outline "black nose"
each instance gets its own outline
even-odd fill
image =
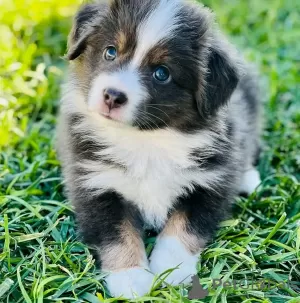
[[[118,108],[126,104],[128,100],[128,99],[125,93],[122,92],[115,89],[114,89],[109,88],[104,90],[104,101],[107,106],[108,104],[109,109]]]

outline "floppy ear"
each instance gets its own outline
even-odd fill
[[[214,40],[215,40],[209,48],[208,61],[204,86],[198,93],[196,97],[198,109],[201,115],[206,116],[213,116],[221,106],[227,103],[233,92],[237,86],[242,74],[241,66],[242,66],[241,60],[237,54],[236,50],[222,37],[218,35]]]
[[[78,57],[85,51],[87,44],[87,40],[90,35],[95,31],[95,27],[96,23],[103,13],[106,7],[107,6],[103,3],[93,4],[89,4],[83,5],[75,16],[73,26],[71,32],[69,36],[68,45],[68,51],[66,56],[68,60],[74,60]]]

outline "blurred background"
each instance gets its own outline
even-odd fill
[[[0,301],[7,302],[49,302],[43,298],[54,298],[58,302],[98,302],[95,293],[101,299],[102,286],[99,282],[102,276],[95,273],[92,260],[86,247],[77,241],[72,211],[62,192],[60,169],[54,148],[54,134],[61,86],[63,82],[66,63],[62,58],[66,51],[66,42],[73,15],[82,0],[0,0]],[[228,258],[227,270],[235,274],[237,261],[232,258],[231,251],[244,254],[243,264],[251,264],[256,278],[267,275],[276,281],[292,277],[296,281],[300,280],[299,258],[300,236],[300,191],[299,183],[300,171],[300,0],[203,0],[205,4],[213,9],[220,26],[243,52],[246,58],[255,64],[260,71],[263,90],[264,115],[263,148],[259,169],[265,181],[259,193],[247,199],[237,201],[236,222],[229,228],[223,227],[214,245],[224,245],[229,249],[227,254],[222,249],[219,256],[216,249],[205,254],[201,275],[209,275],[217,260]],[[259,249],[258,257],[250,249],[265,246],[267,234],[277,232],[270,249]],[[296,291],[288,290],[286,298],[278,302],[288,302],[288,298],[297,297]],[[239,274],[243,277],[249,268],[243,265]],[[230,302],[242,302],[243,292]],[[220,292],[216,292],[214,302],[221,302]],[[151,239],[147,242],[148,252],[155,240]],[[218,266],[220,273],[225,263],[221,262]],[[226,302],[226,295],[222,294],[222,302]],[[157,295],[171,297],[157,291]],[[276,232],[283,223],[285,228]],[[255,300],[246,302],[269,302]],[[280,267],[280,275],[275,273]],[[238,244],[234,243],[234,239],[238,239]]]

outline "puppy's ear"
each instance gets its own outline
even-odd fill
[[[238,55],[236,50],[227,42],[225,38],[219,34],[213,38],[213,42],[209,48],[208,57],[208,61],[205,80],[203,85],[196,96],[198,109],[201,115],[205,117],[214,115],[221,106],[227,103],[233,92],[237,86],[239,81],[242,76],[242,62]]]
[[[76,15],[74,19],[73,26],[71,32],[69,36],[68,45],[68,51],[66,57],[69,60],[74,60],[82,54],[85,50],[87,46],[87,40],[90,35],[95,31],[95,26],[98,22],[107,6],[105,3],[97,3],[99,4],[93,3],[95,4],[87,4],[82,6]]]

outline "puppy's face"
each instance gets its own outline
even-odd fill
[[[227,101],[238,82],[238,74],[236,65],[230,58],[227,49],[218,44],[211,25],[211,13],[203,8],[196,8],[179,0],[113,0],[108,3],[88,4],[78,12],[70,38],[68,58],[73,61],[73,76],[77,86],[84,93],[89,110],[96,112],[104,117],[144,129],[164,128],[168,126],[183,130],[195,129],[204,125],[206,120],[216,113],[219,107]]]

